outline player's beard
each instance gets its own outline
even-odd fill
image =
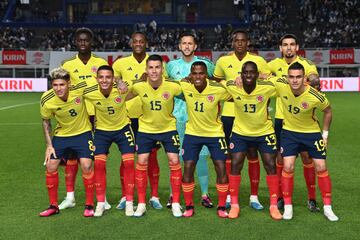
[[[188,57],[193,56],[195,51],[194,50],[192,51],[188,54],[187,54],[183,51],[181,51],[183,56]]]

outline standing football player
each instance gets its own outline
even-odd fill
[[[59,179],[57,170],[61,160],[67,160],[67,152],[73,152],[80,163],[86,195],[86,200],[84,214],[85,217],[92,217],[94,213],[94,191],[93,187],[94,175],[92,164],[94,146],[93,145],[91,127],[83,96],[83,92],[87,82],[82,82],[75,86],[71,87],[69,72],[61,68],[56,68],[50,74],[52,89],[44,93],[41,98],[40,110],[42,119],[42,124],[46,142],[45,162],[46,164],[46,184],[48,191],[50,204],[49,208],[39,214],[42,217],[47,217],[59,213],[58,200],[58,187]],[[56,128],[52,131],[51,120],[54,116],[57,122]]]
[[[249,39],[248,32],[241,30],[235,30],[232,34],[232,45],[234,53],[219,58],[216,64],[214,72],[214,78],[218,80],[233,80],[240,75],[243,63],[249,61],[256,62],[259,73],[259,78],[266,79],[271,73],[265,60],[261,57],[248,52]],[[264,209],[258,199],[258,188],[260,177],[260,166],[257,154],[256,149],[250,148],[247,154],[248,162],[248,169],[251,187],[250,204],[251,207],[257,210],[261,210]],[[224,106],[221,119],[224,126],[225,138],[228,144],[234,121],[234,103],[230,101],[224,103]],[[231,165],[231,161],[229,157],[226,164],[226,168],[229,176]],[[227,204],[230,205],[230,196],[228,196]]]
[[[181,58],[170,61],[167,65],[167,71],[171,79],[178,81],[189,76],[191,66],[194,62],[199,61],[206,63],[208,77],[213,78],[214,65],[211,61],[206,58],[202,57],[195,56],[195,52],[197,48],[197,44],[195,36],[189,32],[185,32],[180,36],[179,43],[179,48],[182,54]],[[201,202],[204,207],[208,208],[212,208],[213,204],[209,196],[208,191],[209,177],[207,161],[208,156],[209,152],[205,145],[200,152],[196,165],[196,170],[201,190],[201,196],[202,194]],[[176,124],[178,133],[179,133],[181,143],[182,145],[185,133],[185,125],[188,120],[188,116],[185,103],[183,99],[175,98],[175,105],[173,114],[176,118]],[[170,196],[167,206],[170,207],[171,203],[172,196]],[[180,160],[182,157],[180,154]]]
[[[287,77],[288,69],[291,64],[297,62],[301,63],[304,66],[306,79],[314,88],[319,88],[319,75],[315,64],[314,64],[309,60],[298,55],[297,52],[299,49],[299,44],[296,36],[292,34],[286,34],[279,40],[279,47],[282,57],[271,60],[268,64],[273,75],[277,77]],[[314,163],[306,151],[301,151],[300,155],[303,163],[303,172],[308,191],[308,209],[313,212],[317,212],[321,210],[317,207],[316,196],[316,179]],[[276,101],[275,126],[275,131],[278,141],[277,173],[281,181],[281,176],[283,168],[283,160],[280,153],[281,139],[281,133],[284,116],[280,97]],[[279,210],[284,208],[284,201],[280,192],[278,203]],[[280,189],[281,187],[281,182],[280,183]]]
[[[138,80],[145,72],[146,66],[146,62],[149,56],[146,52],[147,42],[145,33],[141,32],[134,32],[131,37],[130,45],[133,51],[131,55],[119,59],[114,62],[113,66],[115,77],[129,83],[133,80]],[[150,181],[151,193],[150,204],[155,209],[161,209],[163,208],[160,202],[158,191],[160,171],[157,156],[158,147],[155,144],[150,154],[148,168],[148,176]],[[141,101],[139,97],[135,97],[134,99],[126,102],[126,106],[131,122],[131,124],[135,137],[139,127],[139,118],[142,114]],[[117,207],[119,209],[124,209],[126,200],[125,193],[125,188],[123,179],[124,177],[124,165],[121,163],[120,170],[120,174],[122,186],[122,196]],[[163,73],[166,78],[167,76],[166,71],[164,69]]]
[[[129,99],[135,96],[139,96],[142,104],[142,114],[139,119],[139,129],[136,138],[136,143],[138,158],[135,173],[135,178],[138,194],[138,206],[133,216],[140,217],[144,215],[146,211],[146,200],[147,172],[150,154],[153,147],[157,142],[161,142],[165,150],[168,160],[170,171],[170,180],[172,191],[173,201],[171,205],[173,216],[178,217],[182,216],[180,204],[180,200],[181,180],[182,176],[181,167],[179,159],[179,150],[180,142],[178,134],[176,130],[176,120],[172,113],[174,105],[174,97],[181,94],[181,88],[178,81],[167,81],[163,76],[164,67],[162,57],[158,55],[150,55],[146,61],[146,67],[147,81],[140,80],[136,81],[130,87],[131,91],[127,97]]]
[[[71,85],[75,85],[80,82],[85,81],[91,85],[96,83],[96,74],[98,67],[109,64],[105,60],[92,53],[91,49],[92,45],[93,37],[93,33],[90,29],[86,28],[78,28],[75,32],[75,43],[78,53],[69,59],[63,61],[61,67],[68,71],[70,76]],[[59,206],[59,210],[74,207],[76,203],[75,202],[74,190],[75,186],[76,176],[78,169],[78,161],[70,155],[70,159],[66,162],[65,173],[66,192],[67,192],[66,196]],[[94,115],[95,113],[94,108],[91,104],[87,103],[86,108],[90,117],[90,121],[94,126]],[[105,207],[110,210],[111,206],[106,202]]]

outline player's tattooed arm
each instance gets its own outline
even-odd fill
[[[52,155],[56,158],[57,158],[54,147],[53,147],[51,139],[51,134],[52,130],[51,123],[50,119],[43,119],[42,122],[43,130],[46,142],[46,146],[45,159],[44,164],[45,164],[51,159],[51,155]]]
[[[330,105],[324,109],[323,112],[324,112],[323,119],[323,127],[322,136],[326,147],[328,143],[328,136],[331,123],[332,119],[332,110]]]
[[[310,86],[311,86],[319,91],[321,90],[320,81],[320,79],[318,75],[313,73],[312,75],[311,73],[308,77],[308,79]]]

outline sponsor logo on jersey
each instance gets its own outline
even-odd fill
[[[73,73],[78,73],[78,69],[75,69]]]
[[[170,93],[168,92],[164,92],[162,95],[163,99],[168,100],[170,97]]]
[[[237,100],[241,100],[241,97],[239,96],[235,99]]]
[[[96,105],[101,105],[101,102],[97,102]]]
[[[58,106],[57,111],[60,111],[62,109],[59,107]]]
[[[132,71],[132,68],[130,67],[126,70],[128,71]]]
[[[144,97],[148,97],[148,95],[146,93],[142,96]]]
[[[191,93],[187,96],[192,97],[193,97],[192,93]]]
[[[230,64],[227,68],[232,68],[234,67]]]

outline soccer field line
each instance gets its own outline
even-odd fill
[[[0,126],[21,126],[34,125],[38,125],[42,124],[40,122],[36,123],[31,123],[32,122],[28,123],[0,123]]]
[[[25,103],[13,105],[2,107],[1,106],[0,111],[5,110],[16,108],[25,106],[32,105],[40,102],[38,101],[35,102]]]

